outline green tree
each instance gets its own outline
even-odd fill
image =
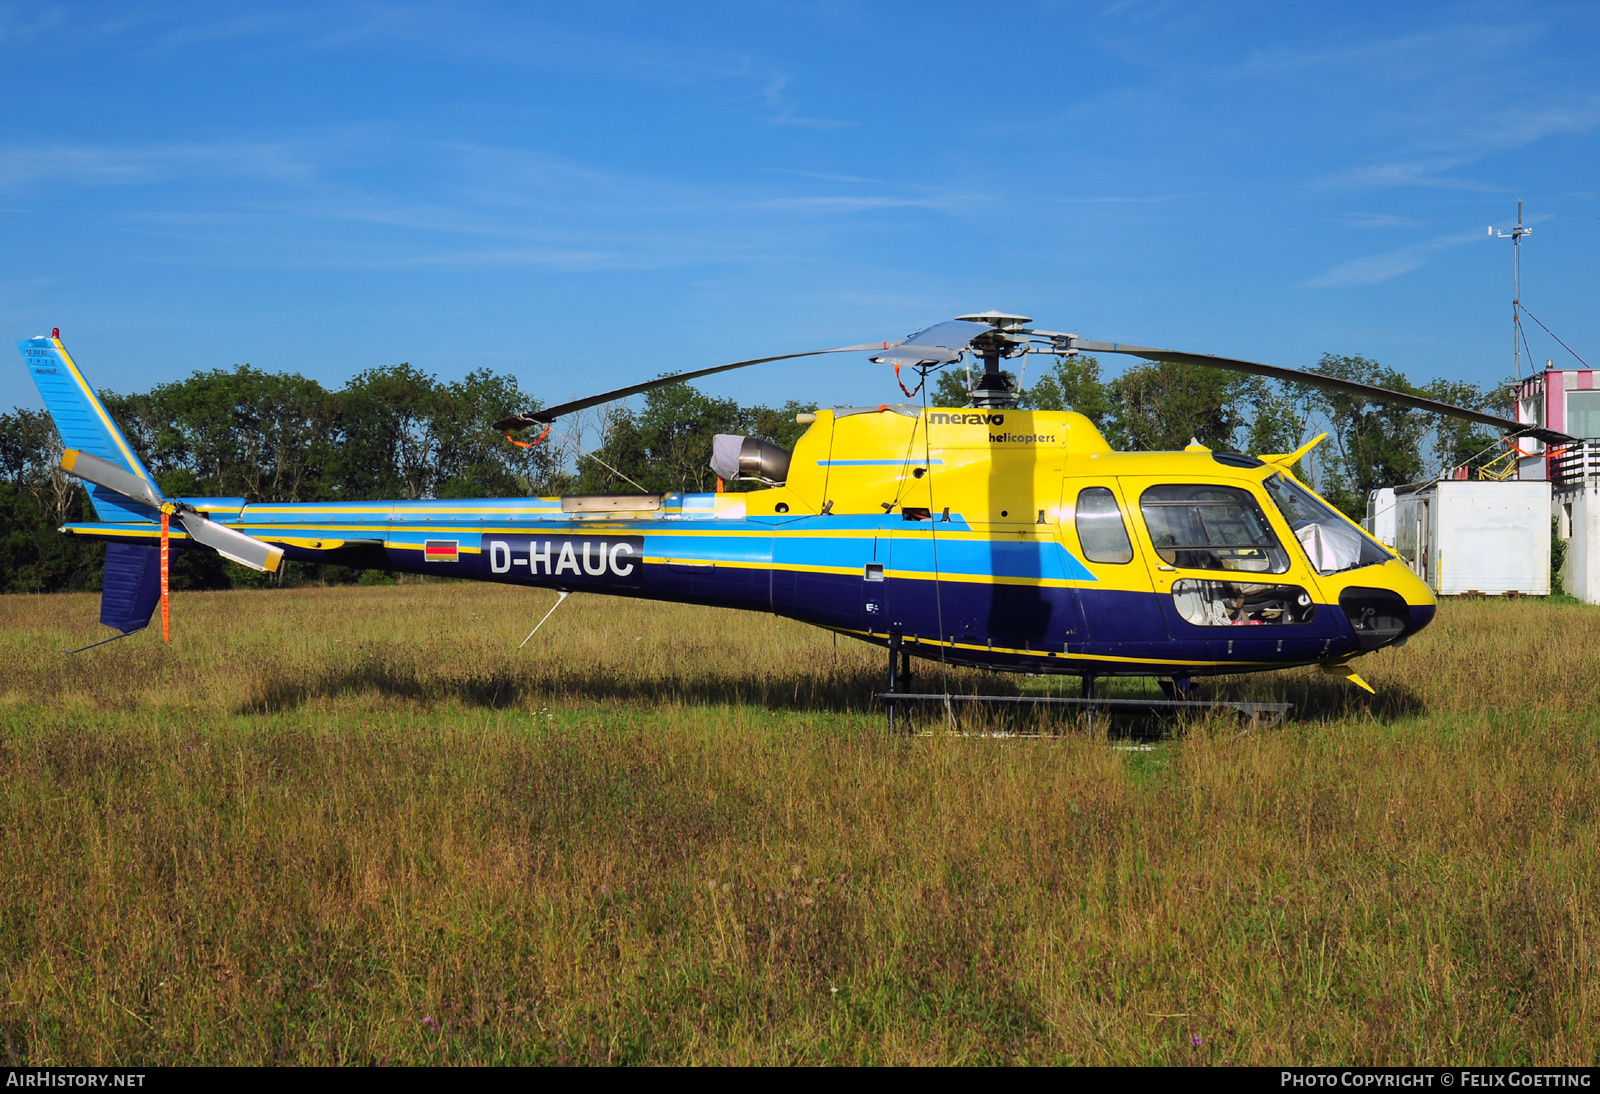
[[[1223,370],[1162,362],[1135,365],[1109,384],[1111,408],[1108,418],[1108,438],[1115,447],[1135,450],[1178,451],[1194,440],[1214,449],[1233,449],[1237,432],[1248,423],[1249,382],[1243,377]]]
[[[735,401],[708,397],[687,384],[679,383],[656,389],[646,396],[645,406],[639,417],[639,432],[648,460],[645,479],[638,480],[654,491],[708,491],[714,487],[716,477],[710,468],[713,436],[718,433],[738,434],[742,424],[740,410]]]
[[[436,389],[429,403],[435,469],[432,476],[437,497],[472,497],[540,494],[554,484],[560,473],[560,446],[546,441],[527,448],[512,444],[492,423],[518,411],[537,410],[542,404],[523,395],[515,379],[476,369],[461,380]]]
[[[1393,404],[1374,402],[1363,397],[1317,388],[1308,397],[1328,424],[1336,451],[1323,458],[1326,475],[1320,489],[1326,498],[1352,516],[1364,515],[1369,491],[1416,481],[1424,475],[1423,441],[1434,427],[1433,416]],[[1324,355],[1315,370],[1326,375],[1412,394],[1421,394],[1403,374],[1364,357]]]
[[[1506,451],[1496,436],[1485,427],[1465,420],[1435,415],[1430,448],[1434,461],[1441,472],[1464,465],[1478,467]],[[1504,405],[1511,400],[1499,391],[1463,381],[1436,379],[1420,389],[1428,398],[1475,410],[1515,417],[1515,409]]]
[[[338,496],[354,500],[383,498],[416,499],[430,496],[437,485],[437,455],[441,440],[435,428],[443,396],[434,377],[406,363],[362,371],[337,394],[339,444],[336,478]]]
[[[576,492],[590,494],[652,492],[651,458],[636,416],[624,405],[619,404],[607,409],[600,419],[601,447],[593,455],[578,459]]]
[[[1112,408],[1111,392],[1102,378],[1099,360],[1089,355],[1057,357],[1051,367],[1022,395],[1021,406],[1040,410],[1075,411],[1087,417],[1100,429],[1104,429]]]
[[[740,410],[735,401],[710,398],[686,383],[676,383],[647,392],[643,409],[636,415],[624,408],[609,416],[597,460],[585,460],[580,482],[585,493],[623,489],[628,479],[650,493],[703,492],[713,489],[716,475],[709,469],[714,434],[738,434],[742,424]]]
[[[713,438],[718,434],[761,437],[792,451],[808,427],[798,423],[797,416],[815,410],[812,405],[791,401],[778,408],[762,406],[740,407],[735,401],[710,398],[688,384],[676,384],[647,393],[643,410],[637,414],[620,405],[602,418],[602,446],[592,455],[580,459],[579,491],[587,493],[626,492],[705,492],[714,488],[716,477],[710,466]],[[754,489],[761,484],[750,481],[725,483],[726,490]]]
[[[320,497],[332,448],[334,409],[329,393],[317,382],[296,374],[266,373],[245,364],[228,371],[197,372],[183,381],[160,385],[146,395],[122,396],[104,393],[102,398],[166,491],[182,495],[204,494],[245,497],[249,500],[313,500]]]
[[[929,378],[935,383],[933,388],[929,393],[930,405],[949,408],[966,406],[968,402],[968,379],[966,370],[958,365],[948,365]]]
[[[100,587],[104,545],[60,534],[56,529],[64,523],[95,519],[84,488],[56,468],[63,448],[49,415],[20,407],[11,414],[0,414],[0,592],[33,593],[63,590],[94,590]]]
[[[792,451],[809,427],[797,421],[799,415],[816,411],[816,405],[791,400],[776,409],[760,405],[742,409],[739,413],[745,434],[766,439]]]

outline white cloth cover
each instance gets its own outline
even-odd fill
[[[1360,535],[1353,527],[1328,521],[1320,523],[1307,523],[1296,531],[1298,539],[1316,569],[1324,575],[1354,567],[1360,560],[1362,543]]]
[[[719,435],[713,437],[713,450],[710,467],[718,477],[728,481],[738,478],[740,471],[740,462],[741,452],[745,437],[741,435]]]

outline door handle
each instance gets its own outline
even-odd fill
[[[1175,572],[1177,567],[1171,565],[1162,564],[1158,566],[1158,571]]]

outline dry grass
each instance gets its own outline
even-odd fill
[[[1227,718],[1185,726],[1144,752],[1080,729],[1035,739],[935,736],[888,740],[866,698],[879,673],[876,652],[778,619],[576,597],[520,655],[514,649],[549,595],[455,584],[179,596],[171,648],[149,633],[67,660],[56,652],[91,638],[96,600],[79,596],[1,598],[0,863],[0,1058],[23,1063],[344,1062],[1358,1062],[1594,1064],[1599,1056],[1596,944],[1599,611],[1527,602],[1452,602],[1421,638],[1362,663],[1379,700],[1309,672],[1222,683],[1225,693],[1291,697],[1298,714],[1279,729],[1242,736]]]

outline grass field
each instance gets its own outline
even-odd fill
[[[1379,697],[1309,671],[1219,682],[1219,694],[1295,701],[1287,724],[1246,734],[1230,715],[1131,738],[1061,722],[1036,739],[938,734],[888,739],[868,696],[880,673],[877,651],[770,617],[576,596],[520,654],[515,645],[553,598],[547,593],[455,584],[179,595],[171,647],[149,632],[67,660],[58,651],[99,637],[94,596],[0,597],[0,983],[0,1058],[29,1064],[575,1062],[1595,1063],[1600,1057],[1596,797],[1600,760],[1600,610],[1527,601],[1454,602],[1417,640],[1359,663]]]

